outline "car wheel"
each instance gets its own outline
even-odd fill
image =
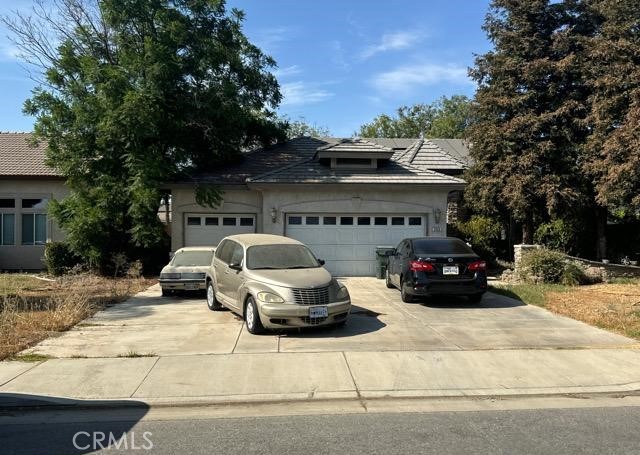
[[[168,296],[172,295],[172,291],[168,289],[164,288],[161,288],[162,297],[163,296]]]
[[[404,281],[401,281],[400,286],[401,293],[401,297],[402,301],[406,303],[410,303],[414,301],[413,295],[407,292],[406,287]]]
[[[478,303],[482,300],[483,294],[474,294],[468,296],[468,300],[472,303]]]
[[[214,287],[212,281],[208,281],[206,291],[206,299],[208,308],[212,311],[219,311],[223,309],[223,306],[217,300],[215,296],[215,292]]]
[[[263,327],[259,316],[257,307],[254,299],[250,296],[247,300],[245,314],[245,320],[248,331],[252,334],[259,334],[264,331],[264,327]]]
[[[394,288],[393,284],[391,283],[389,269],[387,269],[386,272],[385,279],[386,283],[386,287],[391,289]]]

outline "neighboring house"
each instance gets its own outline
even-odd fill
[[[61,240],[65,237],[47,215],[47,205],[50,200],[63,198],[68,192],[61,177],[53,170],[45,165],[45,143],[34,147],[30,145],[31,133],[10,133],[0,132],[0,270],[38,270],[43,268],[42,260],[45,242]]]
[[[189,181],[176,182],[170,185],[172,208],[172,251],[184,246],[215,245],[224,236],[237,233],[259,232],[285,235],[305,242],[335,275],[375,275],[375,246],[396,245],[402,238],[417,236],[445,236],[447,208],[450,196],[464,190],[465,182],[459,177],[467,165],[468,149],[461,140],[445,139],[346,139],[301,137],[270,147],[245,154],[241,163],[225,167],[213,173],[202,174]],[[216,184],[224,191],[223,202],[215,209],[197,205],[195,198],[195,184]]]

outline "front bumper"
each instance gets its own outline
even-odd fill
[[[344,301],[331,303],[327,305],[314,305],[282,304],[262,303],[259,307],[259,312],[262,323],[264,327],[269,328],[297,327],[306,327],[327,325],[340,322],[346,319],[351,309],[351,303],[349,299]],[[320,318],[309,318],[310,308],[317,306],[326,306],[328,311],[328,316]]]
[[[175,290],[202,290],[206,289],[206,284],[205,279],[160,279],[159,282],[162,289]]]

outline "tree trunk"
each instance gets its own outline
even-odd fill
[[[533,218],[531,214],[528,214],[525,220],[522,225],[522,244],[533,244]]]
[[[605,259],[607,254],[607,240],[606,236],[607,218],[607,209],[600,206],[596,206],[595,213],[596,229],[597,237],[596,254],[598,259]]]

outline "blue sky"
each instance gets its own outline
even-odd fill
[[[294,119],[303,118],[310,123],[328,127],[334,136],[350,136],[361,125],[381,113],[393,113],[398,106],[420,102],[429,103],[443,95],[464,94],[472,97],[475,87],[467,76],[467,68],[473,64],[473,53],[485,53],[491,47],[481,28],[488,6],[488,0],[331,0],[313,1],[291,0],[228,0],[228,6],[242,9],[246,12],[245,32],[253,42],[278,61],[277,75],[285,98],[278,112]],[[6,30],[0,30],[0,131],[29,131],[34,120],[21,114],[22,104],[34,86],[17,59],[15,50],[5,36]],[[16,8],[28,8],[32,0],[0,1],[0,15]]]

